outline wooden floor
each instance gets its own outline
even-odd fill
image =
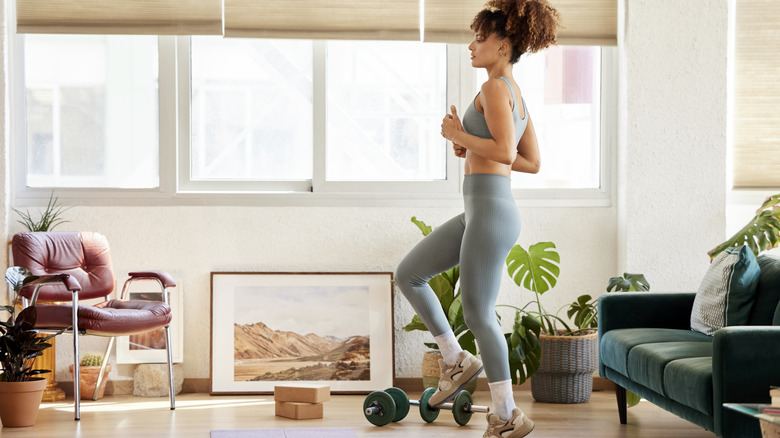
[[[177,398],[177,409],[170,412],[167,398],[143,398],[125,395],[107,396],[98,402],[82,401],[82,419],[74,422],[72,401],[43,403],[35,426],[27,428],[1,428],[1,437],[71,438],[90,437],[134,438],[169,437],[208,438],[212,429],[353,428],[358,437],[424,437],[436,438],[481,437],[486,427],[485,414],[475,414],[466,426],[457,426],[449,412],[442,411],[436,421],[429,424],[422,421],[415,407],[403,421],[383,427],[376,427],[367,422],[362,412],[364,396],[350,395],[334,395],[325,405],[325,419],[296,421],[274,416],[274,404],[272,396],[210,396],[206,394],[180,394]],[[600,438],[624,437],[669,438],[714,438],[714,435],[645,401],[628,410],[628,425],[619,424],[614,392],[608,391],[596,391],[588,403],[574,405],[534,403],[529,391],[517,391],[515,395],[519,406],[536,422],[536,428],[530,437],[577,437]],[[489,392],[477,391],[474,396],[474,404],[489,405]],[[410,394],[410,398],[417,398],[420,394]]]

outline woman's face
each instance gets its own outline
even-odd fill
[[[483,68],[493,65],[503,58],[508,60],[507,46],[504,39],[500,39],[493,33],[487,34],[479,31],[475,34],[474,39],[468,47],[471,53],[471,63],[474,68]],[[502,56],[503,52],[507,56]]]

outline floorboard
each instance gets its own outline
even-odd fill
[[[272,396],[211,396],[207,394],[180,394],[177,398],[177,410],[169,411],[167,398],[143,398],[126,395],[112,395],[96,402],[82,401],[82,419],[74,422],[72,401],[43,403],[35,426],[28,428],[0,428],[0,436],[19,438],[60,438],[105,437],[119,438],[156,437],[209,438],[211,429],[353,428],[358,437],[417,437],[436,438],[481,437],[486,425],[485,414],[475,414],[466,426],[457,426],[449,412],[443,410],[435,422],[425,424],[414,406],[405,420],[379,428],[367,422],[362,413],[363,395],[335,395],[325,404],[324,419],[297,421],[274,416],[274,404]],[[588,403],[571,405],[538,403],[533,401],[529,391],[516,391],[517,404],[536,422],[536,429],[530,437],[667,438],[714,438],[714,434],[708,432],[645,401],[628,410],[628,425],[619,424],[614,391],[595,391]],[[489,392],[477,391],[474,396],[474,404],[489,405]],[[417,398],[420,393],[411,393],[410,398]]]

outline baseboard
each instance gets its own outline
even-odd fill
[[[210,379],[204,378],[185,379],[182,386],[182,393],[210,393]],[[106,387],[105,394],[133,395],[133,380],[123,380],[117,381],[109,380]],[[407,392],[419,392],[424,389],[421,378],[398,377],[393,381],[395,386]],[[594,376],[593,381],[593,391],[614,391],[615,387],[614,383],[602,377]],[[73,381],[58,381],[58,387],[64,390],[67,396],[72,396],[73,392]],[[488,383],[486,378],[479,378],[477,381],[477,391],[489,391]],[[519,391],[531,391],[531,386],[528,380],[522,385],[516,386],[515,389]]]
[[[419,392],[423,390],[422,378],[409,378],[401,377],[394,380],[394,386],[398,387],[406,392]],[[593,381],[593,391],[615,391],[615,385],[609,380],[599,376],[594,376]],[[488,382],[486,378],[477,378],[477,391],[489,391]],[[524,384],[516,386],[515,389],[519,391],[531,391],[531,386],[530,381],[526,381]]]

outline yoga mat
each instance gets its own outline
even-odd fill
[[[211,438],[356,438],[355,430],[349,429],[260,429],[256,430],[211,430]]]

